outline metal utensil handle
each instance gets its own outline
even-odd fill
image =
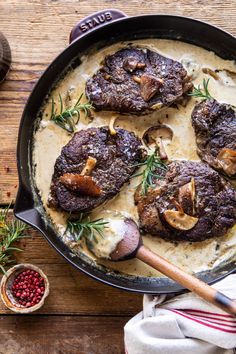
[[[72,42],[84,34],[94,30],[95,29],[99,27],[102,27],[106,25],[111,22],[113,22],[119,19],[127,16],[126,14],[119,10],[113,9],[107,9],[92,14],[83,19],[76,24],[71,31],[69,40],[70,44]]]
[[[183,271],[179,268],[153,252],[144,246],[141,246],[136,253],[136,257],[144,262],[177,282],[186,288],[195,293],[210,303],[235,316],[236,316],[236,301],[229,298],[209,285],[205,283],[197,278]]]

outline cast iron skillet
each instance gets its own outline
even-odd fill
[[[29,98],[23,114],[19,130],[17,154],[19,181],[19,188],[14,210],[16,217],[39,230],[53,247],[73,265],[92,277],[105,283],[123,289],[143,293],[150,293],[154,294],[179,292],[185,290],[179,285],[168,278],[149,278],[128,276],[112,273],[107,274],[106,269],[96,267],[82,257],[74,256],[69,249],[59,238],[46,218],[36,188],[31,182],[32,158],[32,141],[35,119],[46,96],[65,69],[70,64],[74,67],[80,63],[79,57],[95,47],[100,48],[122,40],[130,40],[151,37],[182,40],[213,51],[224,59],[236,60],[236,39],[229,34],[208,24],[188,18],[165,15],[149,15],[133,17],[128,17],[123,13],[117,10],[104,10],[90,16],[78,23],[73,29],[70,36],[70,44],[51,64],[39,80]],[[200,278],[209,283],[215,282],[236,270],[235,262],[229,262],[216,269],[198,274]],[[54,142],[49,142],[49,147]]]

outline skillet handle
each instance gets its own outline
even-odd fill
[[[94,30],[96,28],[106,26],[107,23],[113,22],[121,18],[126,17],[127,17],[127,15],[121,11],[116,9],[107,9],[92,14],[83,19],[76,24],[71,31],[69,40],[69,44],[84,34]]]
[[[186,288],[195,293],[205,300],[214,305],[227,312],[236,316],[236,301],[229,298],[206,283],[197,278],[192,275],[185,272],[176,266],[160,256],[154,253],[143,245],[141,245],[136,254],[136,258],[140,260],[174,280]]]

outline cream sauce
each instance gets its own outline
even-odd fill
[[[228,74],[230,72],[236,72],[236,66],[234,62],[221,59],[213,53],[192,45],[177,41],[153,39],[134,41],[133,43],[141,47],[147,47],[175,60],[181,61],[191,75],[195,86],[202,83],[203,78],[210,77],[202,72],[202,68],[218,69],[220,74],[220,80],[210,79],[209,90],[214,98],[220,101],[235,105],[236,85]],[[36,132],[33,159],[35,166],[35,180],[45,209],[56,228],[59,236],[76,252],[81,250],[92,259],[96,259],[83,243],[79,245],[72,241],[70,237],[64,235],[67,215],[63,212],[53,210],[47,207],[47,200],[55,161],[60,153],[61,149],[71,138],[69,134],[49,120],[52,103],[48,102],[43,109],[43,116],[39,128]],[[235,256],[236,246],[236,226],[228,234],[221,238],[208,240],[196,243],[183,242],[176,244],[148,235],[143,236],[144,244],[188,272],[197,272],[213,268]],[[166,141],[165,146],[169,159],[176,159],[199,160],[196,150],[195,137],[191,123],[191,112],[197,100],[193,98],[188,103],[186,107],[178,106],[178,109],[169,108],[140,117],[132,116],[124,116],[117,114],[116,126],[135,132],[140,138],[148,127],[161,123],[170,126],[174,134],[172,141]],[[59,92],[64,102],[68,101],[68,91],[71,98],[70,105],[73,105],[84,90],[86,81],[99,67],[105,55],[110,54],[125,46],[127,43],[119,43],[99,51],[94,54],[82,58],[82,64],[66,75],[51,93],[59,106]],[[100,217],[109,212],[109,221],[114,222],[111,213],[125,212],[138,222],[137,210],[134,204],[133,195],[136,187],[139,183],[139,177],[132,179],[124,186],[119,194],[111,200],[105,203],[91,213],[91,219]],[[127,274],[143,276],[161,276],[158,272],[136,259],[114,264],[97,258],[96,262],[105,265],[108,269],[115,269]],[[112,114],[108,112],[94,112],[94,119],[90,121],[82,117],[77,126],[78,131],[85,128],[108,125]],[[113,237],[107,235],[106,240],[101,241],[97,246],[96,251],[98,256],[106,256],[112,251],[120,239],[113,231]]]

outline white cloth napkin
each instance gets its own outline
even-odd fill
[[[143,311],[131,319],[125,326],[125,346],[127,354],[230,354],[236,353],[234,349],[236,346],[236,317],[230,315],[213,306],[192,293],[188,293],[171,298],[168,300],[166,295],[156,296],[144,295]],[[236,299],[236,274],[233,274],[212,286],[231,298]]]

